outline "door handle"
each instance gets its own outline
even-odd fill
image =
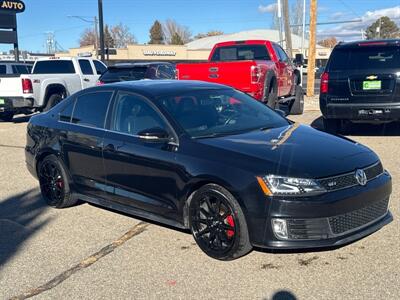
[[[82,79],[86,82],[87,82],[91,81],[87,78]]]
[[[111,152],[115,152],[115,146],[113,144],[109,144],[103,148],[103,151]]]

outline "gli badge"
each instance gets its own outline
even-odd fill
[[[364,171],[365,170],[357,169],[355,173],[355,177],[359,185],[364,186],[366,185],[367,181],[367,177]]]

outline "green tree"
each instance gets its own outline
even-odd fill
[[[181,37],[176,31],[173,35],[172,35],[170,44],[173,45],[184,45],[184,42]]]
[[[163,44],[165,43],[164,38],[164,34],[161,23],[160,23],[157,19],[152,26],[150,30],[150,39],[149,44]]]
[[[394,21],[392,21],[389,17],[385,16],[383,16],[369,26],[366,30],[366,38],[370,40],[371,39],[387,39],[400,37],[400,32],[399,28]]]

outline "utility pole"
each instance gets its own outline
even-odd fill
[[[306,0],[303,0],[303,6],[302,23],[302,35],[301,48],[301,52],[305,57],[304,44],[305,36],[305,32],[306,14]]]
[[[292,39],[290,26],[289,17],[289,7],[288,0],[283,0],[283,8],[284,26],[285,34],[286,48],[287,54],[288,54],[291,59],[293,55],[292,46]]]
[[[279,32],[279,43],[282,47],[283,43],[282,28],[282,16],[281,1],[283,0],[277,0],[277,14],[278,18]]]
[[[99,22],[100,40],[100,47],[101,55],[101,59],[104,63],[105,59],[105,53],[104,34],[104,28],[103,9],[103,2],[102,0],[98,0],[98,4]]]
[[[98,24],[98,20],[96,16],[94,16],[94,20],[95,36],[95,49],[96,59],[98,59],[98,54],[99,50],[98,52],[99,46],[99,41]]]
[[[315,67],[316,45],[316,33],[317,11],[317,0],[310,0],[310,35],[308,55],[307,78],[307,96],[314,96],[315,74]]]

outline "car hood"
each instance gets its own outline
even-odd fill
[[[234,161],[226,163],[240,164],[255,171],[280,175],[313,178],[321,178],[345,173],[371,165],[379,160],[376,154],[367,147],[341,136],[334,136],[307,126],[295,123],[288,126],[266,130],[252,131],[247,133],[199,140],[203,144],[232,152],[240,156],[234,155]],[[229,160],[229,155],[223,155],[222,159]]]

